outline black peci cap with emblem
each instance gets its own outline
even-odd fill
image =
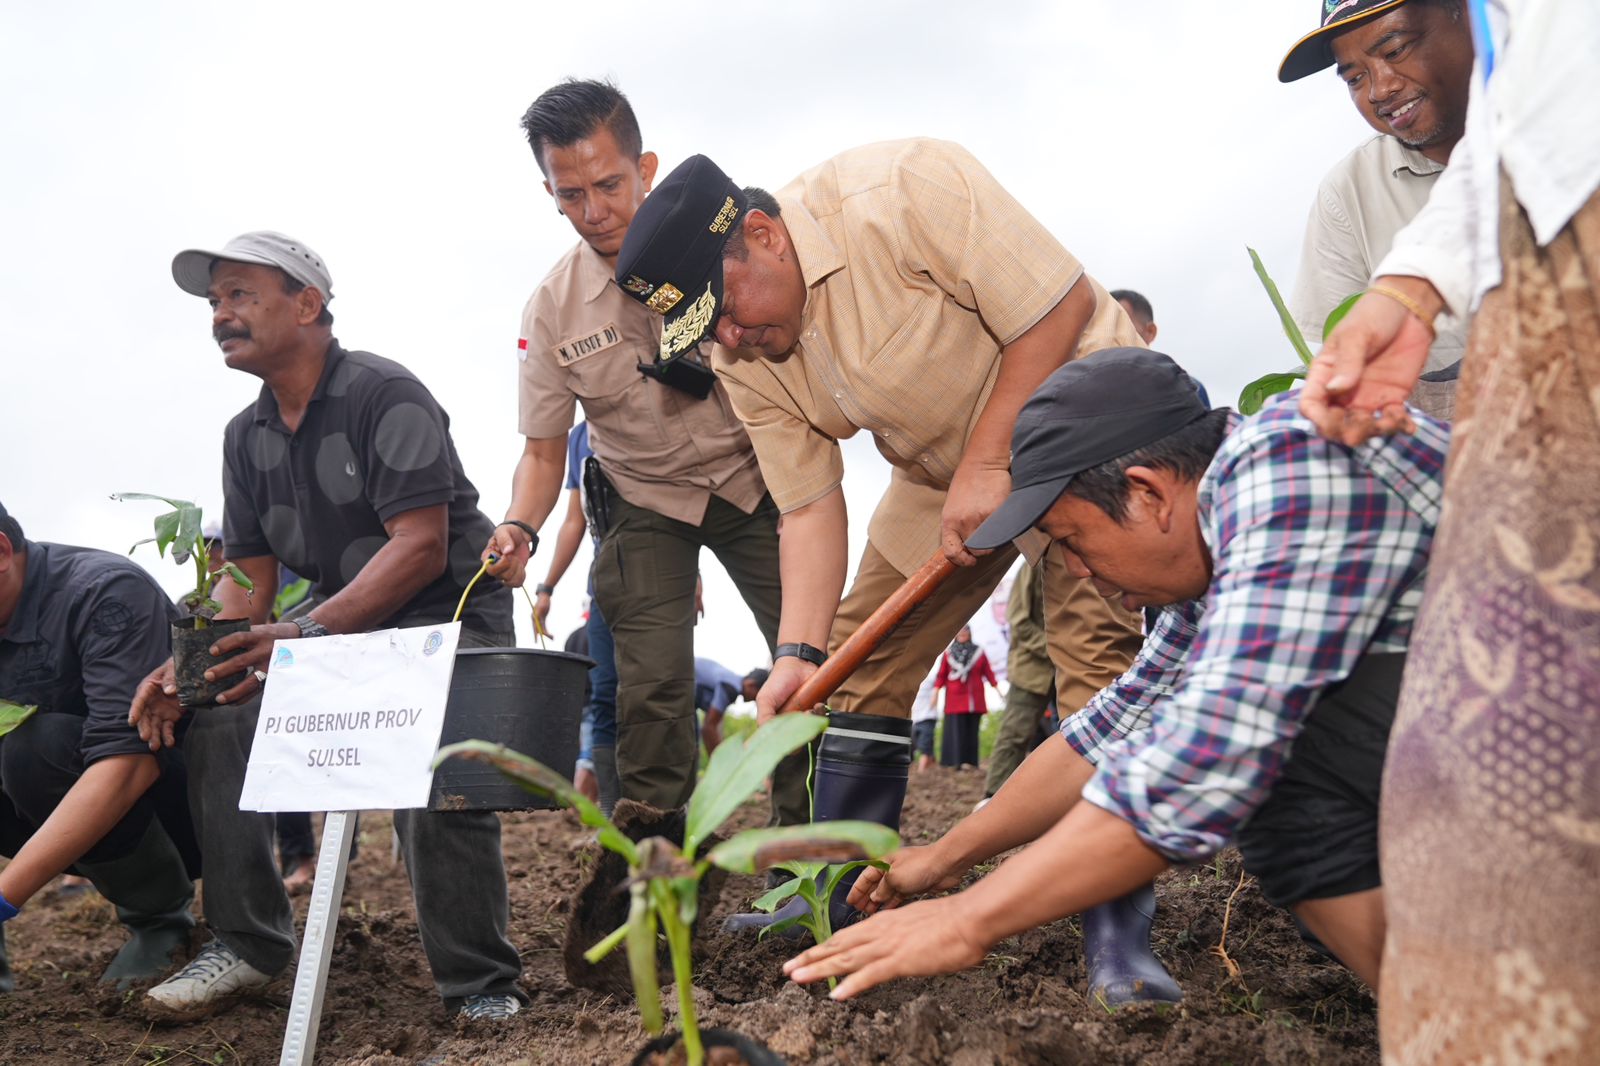
[[[723,297],[722,251],[736,221],[745,212],[747,201],[743,193],[710,158],[697,154],[679,165],[648,195],[631,222],[617,260],[616,281],[623,291],[664,317],[659,353],[660,363],[668,363],[696,347],[714,328]]]

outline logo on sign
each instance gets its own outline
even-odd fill
[[[274,661],[274,668],[290,667],[294,665],[294,657],[292,652],[289,648],[280,646],[277,650]]]
[[[428,635],[422,648],[424,656],[430,656],[437,652],[442,646],[443,642],[442,633],[436,630]]]

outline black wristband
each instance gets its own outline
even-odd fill
[[[534,590],[536,595],[553,595],[554,589],[552,585],[544,583],[537,583]]]
[[[806,643],[797,642],[780,644],[774,650],[774,660],[784,657],[795,657],[814,665],[821,666],[826,661],[828,657],[826,652]]]
[[[530,556],[536,550],[538,542],[537,534],[533,527],[527,523],[519,520],[510,519],[500,522],[496,528],[500,526],[512,526],[526,533],[529,538],[529,547]]]

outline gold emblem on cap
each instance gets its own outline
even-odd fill
[[[661,359],[669,359],[696,345],[712,324],[716,303],[716,299],[708,282],[706,291],[677,319],[665,325],[660,340],[659,351]]]
[[[727,232],[736,214],[735,200],[729,195],[709,226],[709,231],[714,234],[722,234]]]
[[[683,296],[682,291],[669,282],[664,282],[651,294],[646,302],[650,309],[664,316],[679,303]]]
[[[654,287],[652,283],[636,275],[629,275],[621,286],[628,292],[640,296],[647,296]]]

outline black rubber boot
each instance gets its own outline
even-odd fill
[[[1089,978],[1089,999],[1112,1008],[1138,1002],[1179,1002],[1184,997],[1181,989],[1150,949],[1150,936],[1156,909],[1154,886],[1148,884],[1128,895],[1084,912],[1081,916]]]
[[[602,811],[610,818],[620,797],[620,784],[614,747],[594,746],[591,753],[598,787],[598,803]]]
[[[171,954],[184,943],[196,923],[190,909],[194,894],[194,885],[186,873],[181,855],[158,820],[153,818],[143,838],[133,852],[121,858],[102,863],[77,863],[77,868],[114,905],[130,936],[101,977],[102,982],[115,982],[121,990],[135,982],[164,974],[171,966]]]
[[[15,979],[9,963],[9,959],[6,947],[4,925],[0,923],[0,994],[10,993],[15,987]]]
[[[813,782],[812,822],[848,819],[872,821],[898,830],[906,792],[911,751],[910,720],[876,715],[829,712],[829,727],[820,740]],[[731,915],[722,925],[725,932],[762,929],[776,922],[805,913],[806,903],[797,897],[772,914],[746,913]],[[832,926],[837,930],[860,915],[844,902],[856,877],[853,873],[842,880],[830,902]],[[805,931],[795,926],[783,935],[798,936]]]

